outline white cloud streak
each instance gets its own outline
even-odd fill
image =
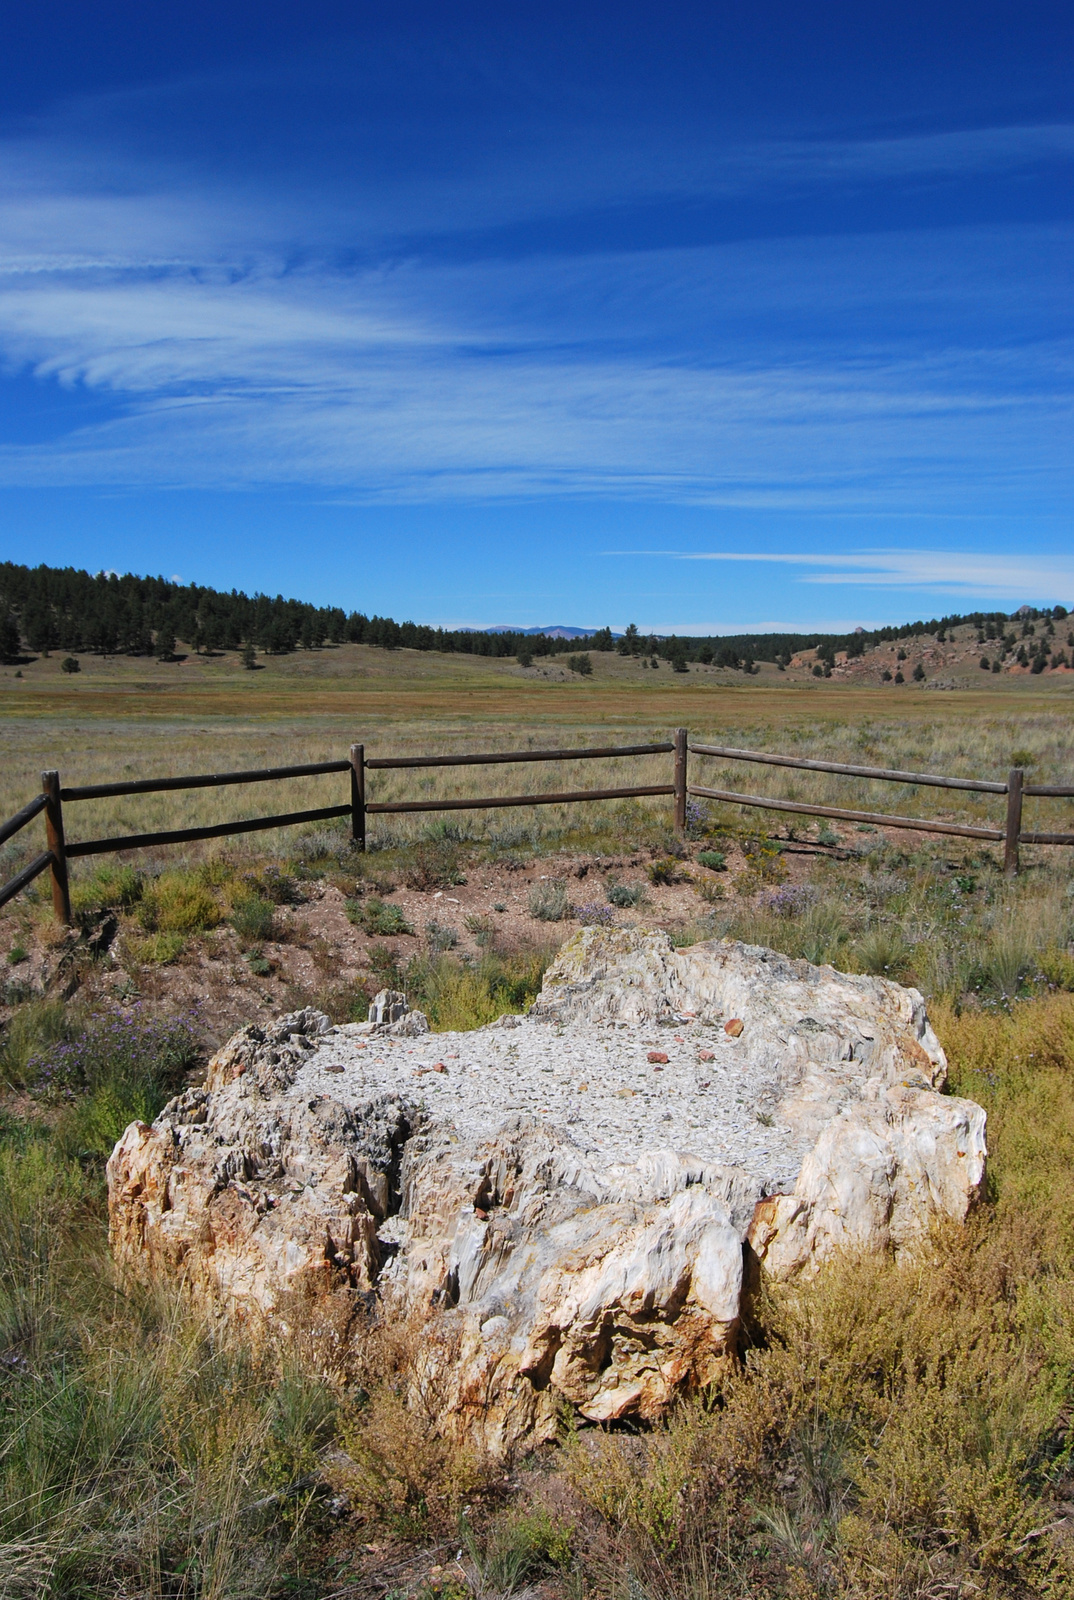
[[[1057,338],[1041,336],[1056,275],[1050,266],[1027,278],[1027,257],[1063,249],[1058,231],[1020,247],[1005,236],[943,241],[949,279],[936,267],[936,236],[802,242],[791,256],[785,242],[445,266],[427,258],[340,271],[329,246],[383,243],[387,231],[504,222],[548,207],[652,197],[952,172],[1004,170],[1074,154],[1072,128],[987,129],[893,140],[767,144],[695,153],[684,163],[682,149],[608,147],[545,169],[529,153],[510,170],[454,173],[434,184],[410,173],[388,190],[359,173],[344,218],[323,193],[312,198],[200,187],[188,173],[110,154],[104,193],[89,150],[72,155],[61,128],[0,152],[0,361],[48,386],[113,402],[108,420],[57,426],[49,438],[0,447],[0,483],[231,486],[300,483],[353,494],[356,500],[591,495],[778,509],[965,509],[967,504],[1049,502],[1068,480],[1069,354]],[[978,303],[983,322],[1038,315],[1008,346],[980,327],[959,326]],[[911,332],[832,334],[840,319],[875,328],[896,304]]]
[[[1035,557],[1018,554],[1004,555],[981,551],[961,552],[892,549],[829,552],[656,551],[606,551],[605,555],[622,557],[641,556],[687,561],[769,564],[824,571],[800,573],[798,581],[816,584],[866,586],[872,588],[910,588],[999,599],[1074,596],[1074,557]]]

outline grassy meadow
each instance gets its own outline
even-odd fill
[[[27,994],[11,943],[0,1066],[0,1596],[94,1600],[487,1600],[522,1592],[555,1600],[1066,1600],[1074,1580],[1074,850],[1025,849],[1022,875],[1004,879],[995,847],[712,805],[692,814],[689,841],[678,847],[665,800],[370,820],[373,849],[361,864],[333,825],[74,866],[76,905],[87,926],[109,909],[148,963],[164,935],[189,954],[222,925],[258,949],[286,885],[371,876],[379,898],[354,901],[355,917],[387,919],[396,884],[528,861],[591,861],[585,893],[622,907],[621,881],[599,862],[634,851],[637,894],[676,874],[693,907],[672,928],[677,943],[723,934],[919,985],[951,1062],[951,1086],[989,1111],[989,1192],[965,1228],[939,1231],[919,1262],[840,1260],[806,1291],[764,1290],[735,1376],[646,1433],[565,1426],[558,1446],[505,1468],[449,1446],[437,1430],[435,1395],[407,1401],[410,1330],[366,1326],[357,1306],[294,1306],[287,1337],[254,1349],[220,1338],[173,1292],[145,1293],[117,1280],[107,1253],[102,1161],[130,1117],[150,1118],[202,1062],[205,1047],[187,1010],[56,986]],[[0,677],[0,816],[27,800],[52,765],[68,784],[337,758],[358,738],[372,755],[651,741],[681,724],[706,740],[869,764],[999,778],[1018,763],[1038,782],[1070,781],[1070,689],[1026,679],[945,692],[694,673],[684,681],[601,656],[585,681],[548,662],[543,679],[502,663],[345,647],[238,670],[233,659],[173,664],[92,661],[69,679],[52,659]],[[553,944],[572,930],[566,914],[547,925],[545,946],[462,955],[419,933],[406,948],[381,941],[377,976],[402,984],[442,1028],[473,1026],[529,1002]],[[183,825],[342,801],[346,777],[68,806],[68,836]],[[691,776],[720,787],[999,825],[1004,800],[696,759]],[[371,800],[668,781],[671,757],[370,776]],[[1074,802],[1026,802],[1026,826],[1074,829]],[[46,930],[48,908],[41,888],[6,913],[30,939]],[[0,852],[0,877],[42,846],[34,825]]]
[[[55,656],[0,674],[0,732],[6,757],[0,769],[0,816],[10,815],[39,789],[42,769],[55,766],[68,785],[345,758],[350,743],[363,741],[368,757],[656,741],[684,724],[697,739],[848,761],[1002,779],[1017,755],[1038,783],[1066,777],[1074,680],[1010,679],[951,691],[850,685],[807,678],[792,684],[768,665],[754,678],[697,666],[687,676],[643,671],[634,660],[594,653],[592,677],[577,678],[555,657],[538,670],[505,661],[345,646],[266,660],[256,672],[242,671],[235,657],[187,657],[178,663],[86,657],[79,675],[65,676]],[[344,802],[346,775],[235,788],[81,803],[68,809],[67,829],[72,839],[213,822]],[[369,801],[506,794],[670,781],[670,758],[651,758],[369,775]],[[993,798],[897,787],[693,758],[693,780],[763,794],[1000,825],[1002,805]],[[1027,801],[1026,827],[1073,827],[1074,805]],[[556,807],[539,813],[542,827],[564,828],[569,814]],[[412,836],[424,824],[394,820],[391,831]],[[474,826],[495,825],[495,815],[484,814]],[[8,845],[8,862],[23,847]]]

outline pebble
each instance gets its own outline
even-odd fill
[[[593,1159],[634,1163],[643,1152],[672,1149],[708,1161],[740,1166],[767,1186],[792,1187],[811,1140],[803,1141],[777,1119],[772,1127],[758,1123],[758,1112],[769,1114],[782,1096],[776,1055],[764,1068],[749,1062],[718,1022],[685,1021],[680,1035],[666,1034],[658,1050],[653,1025],[577,1023],[562,1025],[525,1017],[513,1028],[486,1027],[469,1033],[431,1034],[412,1039],[379,1036],[366,1051],[348,1024],[329,1030],[305,1058],[288,1093],[298,1099],[318,1094],[356,1108],[391,1092],[422,1107],[463,1139],[492,1137],[516,1114],[539,1116],[562,1129]],[[658,1085],[653,1066],[662,1068]]]

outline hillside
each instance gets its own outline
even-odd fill
[[[1074,638],[1065,606],[1043,610],[1022,606],[1012,616],[999,612],[946,617],[842,635],[786,632],[732,636],[643,636],[633,623],[618,637],[606,626],[595,631],[561,627],[544,630],[506,628],[449,630],[290,599],[179,584],[164,579],[2,563],[0,567],[0,659],[24,667],[26,655],[155,657],[168,663],[184,653],[210,658],[242,651],[249,667],[258,655],[279,657],[346,644],[499,660],[514,658],[524,668],[585,644],[585,657],[617,655],[648,668],[663,662],[680,674],[703,667],[752,675],[760,662],[824,677],[838,673],[867,682],[898,682],[902,678],[964,673],[987,656],[987,667],[1010,673],[1069,671]]]

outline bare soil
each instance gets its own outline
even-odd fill
[[[571,852],[463,865],[465,881],[446,888],[420,890],[382,875],[375,856],[362,859],[362,877],[336,872],[298,885],[302,903],[276,907],[273,938],[256,945],[267,972],[251,969],[250,948],[228,924],[189,939],[180,957],[166,964],[139,964],[132,958],[138,930],[110,912],[75,930],[54,926],[42,905],[31,915],[16,902],[0,920],[0,959],[7,971],[6,1005],[0,1006],[0,1021],[7,1020],[16,1004],[34,995],[76,998],[92,1007],[139,1001],[161,1014],[194,1013],[207,1046],[213,1049],[248,1021],[262,1024],[287,1011],[313,1003],[343,1021],[357,998],[381,988],[388,955],[402,968],[416,954],[438,950],[436,930],[451,930],[453,955],[477,961],[486,954],[557,949],[597,907],[618,925],[659,926],[674,934],[704,936],[703,918],[719,906],[755,897],[766,889],[740,844],[726,845],[727,870],[713,873],[695,860],[707,844],[695,841],[676,865],[677,882],[651,884],[648,869],[660,853],[648,849],[616,856]],[[413,933],[392,936],[369,934],[350,920],[347,908],[376,898],[401,911]],[[843,848],[787,838],[786,828],[779,858],[781,882],[804,882],[812,858],[843,853]],[[553,879],[565,882],[571,909],[561,921],[542,921],[529,911],[530,892]],[[638,908],[612,908],[607,901],[608,882],[645,884],[645,898]],[[26,959],[12,960],[21,947]]]

